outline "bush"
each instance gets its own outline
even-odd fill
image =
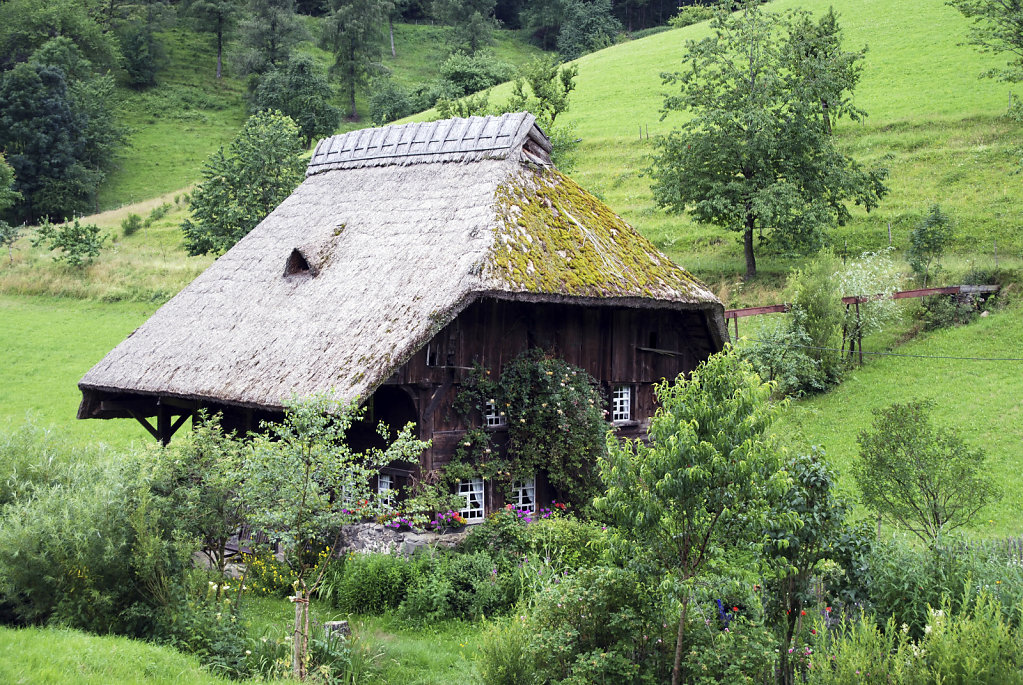
[[[681,7],[676,15],[669,19],[669,23],[672,28],[683,28],[713,18],[715,12],[714,7],[698,5],[690,5],[692,6]]]
[[[557,40],[558,51],[565,60],[573,60],[586,53],[598,50],[614,44],[616,35],[623,30],[623,26],[612,12],[612,4],[610,0],[593,0],[588,2],[580,0],[572,0],[566,4],[565,16]]]
[[[379,614],[397,607],[404,599],[410,585],[416,576],[429,568],[427,557],[410,559],[393,554],[356,554],[350,553],[341,561],[334,563],[328,572],[319,593],[321,597],[343,612]]]
[[[43,428],[30,421],[10,432],[0,433],[0,508],[20,500],[28,501],[54,487],[70,487],[89,478],[92,470],[89,465],[99,462],[102,451],[92,446],[85,447],[71,443],[64,435],[49,428]]]
[[[502,664],[522,662],[516,653],[520,648],[534,660],[538,682],[584,683],[601,682],[665,682],[670,672],[674,640],[659,612],[658,595],[649,591],[635,573],[612,567],[598,567],[580,571],[557,582],[550,582],[534,599],[533,607],[525,618],[525,630],[505,625],[510,634],[500,636],[505,648],[482,653],[480,660],[482,672],[501,672]],[[515,643],[526,642],[522,648]]]
[[[441,77],[452,85],[452,91],[448,96],[458,98],[485,90],[509,79],[512,73],[512,66],[500,61],[490,52],[478,52],[470,56],[459,50],[448,57],[440,69]]]
[[[429,565],[420,567],[418,573],[412,577],[408,592],[400,607],[401,614],[407,619],[414,622],[430,622],[452,618],[477,619],[506,611],[514,601],[513,585],[509,576],[502,576],[490,555],[482,551],[449,555],[436,555],[429,559]]]
[[[44,246],[49,250],[59,252],[54,257],[54,261],[63,262],[74,268],[81,268],[90,264],[98,257],[107,239],[107,237],[96,224],[81,224],[77,217],[73,222],[65,223],[57,227],[45,220],[37,230],[37,234],[32,243],[34,247]]]
[[[380,79],[375,82],[369,104],[370,118],[375,125],[383,125],[410,115],[418,111],[417,103],[412,94],[408,89],[390,79]]]
[[[930,607],[938,607],[951,601],[950,610],[959,611],[962,599],[970,600],[971,596],[963,594],[969,589],[973,593],[988,593],[1002,608],[1006,619],[1018,624],[1019,616],[1016,610],[1023,598],[1023,563],[1013,545],[991,543],[971,546],[952,538],[930,548],[920,548],[903,539],[894,538],[876,545],[869,561],[871,579],[869,586],[870,602],[881,623],[890,618],[899,626],[908,626],[909,635],[916,639],[923,637]]]
[[[937,295],[923,298],[920,313],[925,330],[935,330],[948,327],[965,325],[975,320],[980,314],[980,300],[970,295],[960,296]]]
[[[131,236],[143,227],[143,220],[141,216],[135,213],[129,213],[121,222],[121,226],[123,234],[126,237]]]
[[[910,628],[891,618],[880,627],[866,616],[833,630],[818,630],[813,648],[812,667],[806,673],[806,682],[819,685],[842,684],[851,682],[884,685],[891,683],[960,683],[997,685],[1023,682],[1023,642],[1018,631],[1013,629],[1004,618],[1005,608],[987,594],[982,593],[975,598],[958,603],[959,609],[946,602],[928,610],[922,638],[916,643],[910,638]]]
[[[126,457],[116,465],[81,470],[72,481],[35,489],[33,497],[18,500],[4,508],[0,525],[0,591],[14,619],[20,623],[44,623],[52,619],[90,632],[123,634],[134,637],[155,637],[166,613],[178,610],[188,595],[188,574],[197,545],[174,534],[173,515],[162,507],[163,502],[152,494],[146,475],[152,470],[142,457]]]
[[[947,214],[942,212],[938,203],[930,207],[928,213],[916,227],[910,233],[910,244],[906,257],[915,274],[921,278],[922,284],[926,287],[933,262],[935,275],[940,271],[940,258],[951,243],[955,234],[953,222]]]

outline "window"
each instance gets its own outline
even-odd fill
[[[629,421],[632,419],[631,412],[631,386],[623,385],[614,387],[612,398],[612,421],[616,422],[623,421]]]
[[[513,496],[512,503],[517,510],[523,510],[531,512],[536,512],[535,485],[535,476],[528,479],[517,479],[513,481],[512,486]]]
[[[432,342],[427,345],[426,352],[426,366],[431,367],[439,366],[439,360],[438,355],[439,351],[439,347],[436,343]]]
[[[488,427],[500,427],[506,425],[506,417],[505,412],[499,410],[496,401],[491,399],[486,401],[485,410],[485,425]]]
[[[466,501],[466,506],[458,511],[467,523],[483,522],[485,516],[484,493],[484,483],[482,478],[473,478],[458,483],[458,495],[465,497]]]
[[[393,475],[382,473],[378,475],[377,484],[377,493],[383,503],[389,506],[393,505]]]

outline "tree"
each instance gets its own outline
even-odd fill
[[[291,118],[299,127],[300,134],[306,147],[319,137],[333,134],[341,121],[341,111],[330,103],[332,92],[330,85],[314,60],[307,55],[293,55],[283,69],[268,72],[261,80],[254,97],[255,111],[276,110]]]
[[[183,9],[187,16],[193,18],[194,24],[198,30],[210,33],[215,37],[217,55],[216,66],[216,79],[222,79],[222,63],[223,49],[225,38],[234,26],[240,9],[240,0],[191,0],[184,4]]]
[[[428,444],[412,438],[412,424],[405,427],[385,449],[371,449],[361,453],[353,452],[345,442],[346,433],[361,414],[355,402],[340,406],[322,395],[302,401],[292,400],[286,408],[285,420],[278,424],[264,424],[265,434],[255,437],[237,481],[241,483],[239,496],[247,503],[249,522],[281,546],[285,561],[295,575],[295,622],[293,636],[293,674],[300,680],[305,678],[309,635],[309,602],[322,581],[324,568],[315,574],[319,552],[326,546],[332,556],[337,553],[342,525],[384,512],[389,508],[370,487],[371,478],[384,466],[395,461],[415,461]],[[381,426],[380,433],[387,440],[387,431]]]
[[[380,64],[383,23],[391,8],[391,3],[386,0],[331,0],[330,9],[320,41],[321,47],[332,52],[335,60],[329,71],[331,77],[339,81],[349,105],[349,119],[358,120],[355,97],[357,88],[366,85],[373,75],[384,70]]]
[[[932,262],[939,260],[954,237],[954,226],[950,217],[941,211],[940,205],[935,204],[930,207],[928,213],[912,231],[910,235],[910,245],[907,251],[907,260],[915,273],[923,278],[923,287],[926,287]],[[935,272],[939,270],[941,266],[935,265]]]
[[[182,223],[185,246],[190,255],[225,252],[243,237],[292,192],[302,179],[305,165],[302,156],[303,148],[297,127],[291,119],[277,112],[261,112],[249,118],[240,134],[231,144],[227,156],[222,148],[208,159],[203,168],[203,180],[192,193],[191,203],[192,217]]]
[[[570,3],[569,0],[534,0],[525,5],[521,12],[521,23],[534,44],[545,50],[553,50],[557,45],[558,37]]]
[[[672,683],[679,685],[687,614],[694,587],[709,560],[720,554],[726,545],[731,548],[760,544],[763,532],[770,527],[779,531],[794,529],[799,523],[791,513],[771,512],[770,501],[783,495],[789,484],[778,451],[767,431],[777,410],[770,404],[771,385],[763,383],[750,366],[729,347],[700,364],[688,380],[683,377],[656,385],[659,408],[650,422],[649,443],[642,440],[621,442],[608,435],[608,457],[600,462],[600,473],[608,493],[594,502],[632,542],[648,551],[658,562],[681,599]]]
[[[156,85],[156,75],[166,62],[166,54],[161,43],[157,40],[151,25],[142,21],[128,23],[121,27],[118,32],[123,60],[122,64],[127,76],[127,85],[135,89],[144,89]]]
[[[574,152],[578,142],[571,126],[556,124],[557,117],[569,108],[569,97],[575,86],[575,79],[578,74],[578,65],[560,65],[555,56],[544,56],[535,59],[523,67],[512,86],[512,95],[503,111],[510,112],[525,110],[531,112],[552,143],[552,159],[562,171],[569,172],[574,164]]]
[[[57,227],[46,220],[40,225],[32,241],[33,247],[45,246],[49,250],[59,252],[54,257],[54,261],[63,262],[74,268],[81,268],[90,264],[98,257],[108,238],[96,224],[82,224],[77,217],[71,222],[67,222]]]
[[[226,577],[227,557],[227,545],[231,538],[239,533],[245,522],[246,501],[239,494],[240,485],[237,479],[244,456],[244,443],[232,433],[225,433],[220,426],[219,417],[211,417],[204,412],[199,412],[195,428],[188,439],[176,442],[170,447],[160,448],[159,472],[154,480],[154,490],[171,502],[178,529],[201,542],[203,552],[220,577]],[[219,601],[223,585],[217,584],[217,597]]]
[[[48,41],[32,54],[30,63],[21,63],[0,75],[0,150],[5,150],[16,177],[16,189],[23,199],[8,209],[4,215],[16,223],[37,221],[44,217],[60,218],[94,210],[95,193],[126,136],[126,130],[117,123],[113,110],[116,103],[113,79],[107,75],[96,75],[92,64],[70,38],[61,36]]]
[[[433,14],[440,21],[452,27],[450,41],[453,47],[462,49],[470,55],[475,53],[493,42],[493,31],[497,26],[494,11],[496,0],[433,0]]]
[[[116,68],[119,58],[119,49],[113,33],[105,30],[89,13],[89,4],[73,0],[11,0],[0,4],[0,70],[8,70],[18,63],[27,62],[40,47],[55,37],[63,37],[74,43],[85,57],[102,71]]]
[[[242,56],[240,65],[242,73],[247,74],[261,75],[272,69],[281,67],[286,63],[295,44],[307,38],[307,32],[304,26],[294,12],[294,0],[249,0],[247,11],[247,18],[240,26],[242,44],[245,51]]]
[[[4,154],[0,151],[0,215],[21,198],[21,194],[13,189],[15,178],[14,171],[6,161]],[[0,218],[0,245],[7,247],[9,254],[9,261],[13,265],[13,245],[21,234],[21,228],[10,224]]]
[[[612,45],[617,34],[623,30],[621,23],[613,16],[611,0],[572,0],[568,4],[564,19],[557,40],[557,48],[564,60],[573,60],[584,54]]]
[[[983,76],[1010,82],[1023,82],[1023,3],[1018,0],[949,0],[948,4],[956,8],[966,17],[972,20],[969,42],[979,47],[982,52],[1007,53],[1009,60],[1005,67],[988,70]]]
[[[664,75],[664,83],[681,87],[678,94],[666,95],[661,115],[683,110],[693,116],[679,128],[657,142],[658,152],[651,169],[655,202],[673,213],[688,212],[697,222],[717,225],[743,234],[746,279],[756,276],[754,233],[766,234],[785,247],[818,248],[828,227],[848,221],[850,200],[871,210],[887,192],[884,169],[867,170],[838,150],[830,133],[833,120],[844,115],[857,120],[863,113],[845,103],[859,77],[860,52],[815,54],[803,36],[807,14],[795,12],[780,16],[764,12],[757,3],[747,2],[734,16],[720,11],[711,24],[714,34],[698,42],[688,40],[685,71]],[[836,41],[839,27],[826,18],[818,26]],[[819,38],[812,45],[820,47],[826,42]]]
[[[981,472],[986,456],[982,448],[971,449],[953,429],[934,427],[928,415],[934,404],[929,401],[911,401],[875,410],[872,428],[859,434],[860,458],[854,469],[854,475],[862,495],[862,504],[880,517],[913,533],[927,544],[935,542],[942,533],[966,525],[987,504],[1001,496],[994,480]]]
[[[790,648],[807,607],[812,607],[820,600],[813,587],[823,574],[825,562],[838,561],[863,551],[865,541],[863,531],[845,523],[850,507],[836,492],[838,479],[821,451],[813,447],[809,453],[790,458],[784,466],[791,479],[791,483],[785,495],[774,504],[774,517],[783,520],[790,512],[797,514],[800,525],[794,528],[768,528],[765,552],[776,566],[776,573],[769,582],[782,632],[779,644],[779,684],[790,685],[796,681],[793,664],[790,660]]]

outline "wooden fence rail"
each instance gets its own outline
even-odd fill
[[[995,285],[958,285],[900,291],[891,294],[890,299],[896,299],[919,298],[938,295],[977,295],[983,298],[998,291],[1001,286]],[[777,313],[789,312],[790,304],[781,304],[725,310],[725,320],[732,319],[734,323],[735,339],[739,337],[738,318]],[[849,296],[841,298],[846,307],[855,306],[858,320],[859,316],[859,304],[874,300],[887,298],[881,294],[873,296]],[[860,353],[860,359],[862,363],[862,347]],[[862,346],[862,338],[857,341]]]

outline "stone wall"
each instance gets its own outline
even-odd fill
[[[441,532],[431,532],[416,530],[400,530],[374,523],[361,523],[343,526],[342,538],[339,554],[350,552],[363,553],[388,553],[395,552],[406,555],[410,555],[419,549],[431,546],[453,548],[465,538],[468,528],[457,531]]]

